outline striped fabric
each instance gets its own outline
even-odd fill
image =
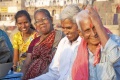
[[[94,59],[93,57],[95,56],[90,52],[90,50],[88,50],[89,52],[89,69],[90,73],[89,80],[120,80],[120,37],[114,35],[110,35],[110,38],[106,44],[104,48],[101,49],[101,59],[99,64],[98,64],[94,67],[93,63]]]

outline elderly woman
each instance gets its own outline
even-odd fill
[[[35,25],[37,30],[41,36],[37,38],[34,39],[31,43],[28,49],[27,54],[27,58],[24,65],[23,66],[22,71],[24,75],[23,78],[24,80],[28,80],[29,78],[33,78],[37,76],[47,72],[48,71],[48,67],[51,62],[52,59],[54,55],[58,44],[61,39],[62,37],[63,39],[64,33],[63,35],[62,31],[54,30],[53,25],[53,20],[48,10],[44,9],[40,9],[38,10],[34,13]]]
[[[120,73],[120,68],[119,70],[120,63],[119,58],[120,60],[120,37],[116,36],[112,34],[105,28],[104,28],[101,20],[97,12],[91,6],[87,6],[85,10],[80,11],[76,17],[76,21],[78,26],[79,26],[80,31],[80,35],[82,38],[81,44],[80,45],[78,49],[78,53],[73,66],[72,69],[72,80],[119,80],[120,78],[120,76],[118,76]],[[115,74],[115,70],[117,71]]]
[[[50,63],[49,72],[46,72],[48,73],[42,75],[35,78],[32,79],[34,80],[70,80],[70,78],[71,68],[74,61],[74,57],[75,58],[78,47],[79,43],[80,45],[81,39],[79,36],[79,33],[77,25],[75,21],[75,15],[82,10],[76,5],[69,5],[64,9],[63,10],[60,15],[61,22],[62,26],[62,29],[66,36],[61,40],[59,44],[56,52],[51,64]]]

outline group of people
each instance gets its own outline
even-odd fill
[[[18,11],[15,16],[16,25],[18,28],[19,32],[16,33],[13,37],[13,43],[12,41],[13,49],[13,50],[10,49],[12,46],[8,45],[8,51],[11,52],[8,57],[10,58],[6,60],[12,61],[12,57],[13,59],[13,63],[14,63],[13,67],[14,71],[21,72],[23,73],[22,80],[119,80],[120,78],[120,37],[115,35],[109,30],[103,26],[102,22],[98,13],[93,7],[88,5],[84,9],[80,9],[79,6],[73,4],[65,7],[60,14],[60,18],[62,31],[61,31],[54,29],[53,19],[50,13],[47,9],[40,9],[35,11],[34,16],[35,24],[34,22],[35,28],[31,23],[31,19],[29,14],[27,11],[23,10]],[[11,55],[13,55],[14,54],[13,58]],[[7,40],[4,41],[7,42]]]

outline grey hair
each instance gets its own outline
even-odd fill
[[[77,14],[76,17],[76,23],[78,27],[79,30],[82,31],[81,27],[80,22],[88,18],[89,17],[88,12],[88,10],[83,10]]]
[[[39,12],[43,12],[47,17],[52,18],[52,16],[51,16],[49,11],[46,9],[39,9],[34,12],[34,17],[35,19],[35,15]]]
[[[75,15],[82,10],[75,4],[70,4],[72,5],[69,5],[65,8],[63,10],[60,15],[60,20],[62,21],[66,19],[68,19],[72,20],[72,22],[76,23],[75,19]]]

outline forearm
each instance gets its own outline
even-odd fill
[[[14,58],[13,61],[13,70],[16,71],[17,69],[18,58]]]
[[[19,61],[19,54],[18,49],[14,49],[14,55],[13,60],[14,66],[17,66],[17,62]]]
[[[32,60],[31,59],[31,53],[27,53],[27,56],[25,61],[22,67],[21,71],[23,74],[23,78],[25,74],[26,74],[27,70],[28,69],[30,64]]]
[[[24,64],[22,67],[21,72],[23,73],[23,77],[24,77],[28,68],[28,64]]]
[[[104,47],[107,42],[109,38],[109,37],[106,30],[105,29],[102,24],[101,24],[97,26],[96,29],[96,30],[101,42],[101,45]]]
[[[19,61],[18,57],[14,57],[13,62],[15,67],[16,66],[17,66],[18,61]]]
[[[51,74],[50,72],[47,73],[40,76],[38,76],[32,79],[28,79],[31,80],[58,80],[59,78],[59,76],[55,74]]]

